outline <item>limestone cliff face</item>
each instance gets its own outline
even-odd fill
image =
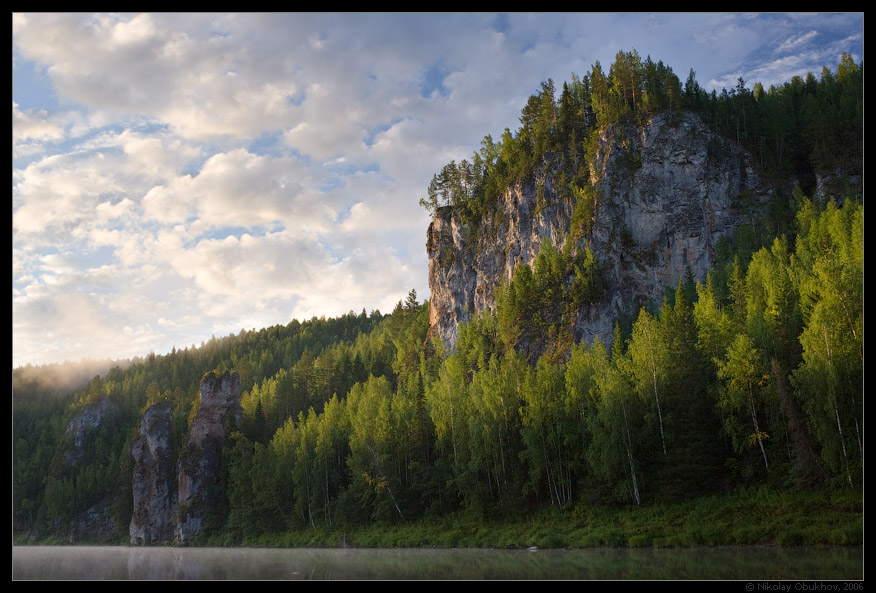
[[[121,420],[120,406],[107,395],[91,401],[80,408],[70,420],[65,428],[63,447],[59,451],[61,464],[67,467],[63,470],[75,473],[93,451],[95,439],[100,433],[101,429]],[[102,498],[86,509],[80,512],[70,525],[70,543],[76,542],[81,539],[99,540],[107,537],[116,532],[117,526],[112,511],[112,507],[116,500],[109,498]]]
[[[69,422],[65,431],[65,437],[67,441],[67,447],[63,450],[64,461],[68,466],[75,467],[80,464],[88,446],[98,428],[116,420],[120,414],[118,405],[105,395],[104,397],[83,407]]]
[[[133,514],[129,527],[131,545],[150,545],[172,540],[175,534],[177,507],[176,472],[177,462],[172,444],[173,401],[162,401],[148,408],[141,418],[137,435],[132,444],[131,450],[134,461],[133,490]]]
[[[635,314],[640,306],[660,302],[667,287],[673,288],[689,269],[695,279],[702,280],[715,261],[715,244],[722,235],[729,236],[739,224],[755,222],[759,207],[768,198],[748,157],[731,143],[711,133],[694,114],[660,114],[642,126],[616,125],[603,131],[590,164],[590,182],[595,190],[590,233],[575,240],[573,251],[588,243],[601,268],[606,286],[605,297],[581,310],[574,328],[575,339],[590,341],[597,337],[609,344],[618,313]],[[570,236],[574,197],[562,198],[553,183],[553,164],[548,161],[539,173],[507,189],[493,212],[487,212],[479,223],[465,225],[450,208],[440,208],[428,231],[430,302],[430,331],[452,347],[456,342],[458,324],[495,307],[495,290],[510,277],[518,264],[532,264],[544,240],[561,250]]]
[[[201,532],[205,518],[212,510],[217,493],[215,489],[220,475],[220,463],[222,447],[230,428],[239,423],[242,413],[239,374],[227,372],[220,376],[213,373],[206,373],[201,381],[199,407],[191,427],[187,443],[178,465],[178,496],[179,520],[176,530],[176,538],[179,544],[188,544]]]
[[[495,308],[495,291],[504,280],[510,279],[516,266],[521,263],[530,264],[538,254],[542,240],[546,240],[557,246],[562,245],[569,230],[573,203],[557,199],[555,189],[549,176],[541,175],[507,188],[494,216],[485,216],[479,225],[466,224],[457,218],[450,208],[441,208],[429,228],[427,246],[429,258],[430,310],[430,331],[451,346],[455,344],[459,323],[471,320],[473,315]],[[537,197],[539,182],[542,186],[545,204],[539,204]]]
[[[226,437],[242,416],[240,384],[237,373],[216,374],[211,372],[204,375],[200,387],[199,407],[190,429],[184,450],[178,460],[172,444],[173,403],[168,401],[160,402],[148,408],[141,419],[137,435],[132,444],[131,450],[134,461],[133,484],[133,513],[129,528],[131,545],[149,545],[171,543],[188,544],[201,533],[205,520],[212,511],[218,494],[216,487],[219,483],[221,453]]]

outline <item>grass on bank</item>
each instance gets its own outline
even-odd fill
[[[343,546],[377,548],[400,547],[564,548],[617,547],[675,547],[733,545],[859,545],[863,543],[863,492],[850,490],[827,492],[781,492],[762,487],[736,492],[728,496],[712,496],[682,503],[610,508],[580,504],[570,509],[545,509],[535,514],[488,521],[475,514],[458,513],[444,518],[391,524],[381,523],[344,529],[310,528],[276,534],[265,534],[236,543],[224,535],[214,535],[204,544],[218,546],[238,545],[273,547],[338,547]]]

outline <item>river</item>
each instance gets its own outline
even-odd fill
[[[609,548],[573,550],[411,549],[193,548],[159,547],[155,548],[92,546],[13,546],[13,580],[510,580],[852,580],[863,579],[863,547],[846,547],[739,547],[648,549]]]

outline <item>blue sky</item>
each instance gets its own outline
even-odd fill
[[[163,353],[240,331],[363,309],[387,312],[413,288],[421,299],[429,297],[425,243],[428,215],[418,204],[434,174],[447,162],[471,157],[485,135],[517,130],[520,109],[545,79],[558,84],[588,73],[597,59],[606,72],[618,51],[635,51],[670,66],[683,82],[692,68],[700,85],[710,90],[734,87],[738,78],[768,86],[837,65],[843,51],[863,61],[863,13],[796,14],[782,13],[467,13],[463,14],[179,13],[13,13],[13,366]]]

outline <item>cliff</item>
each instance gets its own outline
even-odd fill
[[[88,448],[92,443],[97,430],[101,427],[118,420],[120,413],[119,406],[108,397],[104,396],[84,406],[68,423],[65,430],[66,446],[63,450],[63,458],[66,465],[72,467],[76,467],[82,462]]]
[[[160,402],[148,408],[141,418],[137,435],[131,446],[134,465],[132,490],[134,506],[129,530],[131,545],[149,545],[173,542],[185,545],[197,537],[215,509],[221,474],[220,468],[221,452],[228,433],[240,420],[242,414],[239,375],[227,372],[221,375],[211,372],[202,376],[197,412],[190,428],[186,444],[178,460],[172,448],[172,401]]]
[[[505,190],[494,211],[486,212],[480,221],[468,224],[450,207],[439,208],[428,230],[430,302],[430,334],[439,336],[449,347],[455,346],[459,323],[470,321],[474,315],[495,310],[497,287],[511,278],[517,265],[532,265],[543,243],[575,253],[589,246],[598,264],[604,288],[601,298],[580,308],[573,329],[573,339],[591,341],[596,337],[610,344],[618,314],[634,315],[642,305],[659,304],[666,290],[690,273],[695,279],[703,280],[716,259],[715,246],[720,236],[729,236],[740,224],[753,222],[767,197],[748,155],[729,142],[711,132],[697,116],[687,113],[659,114],[641,126],[615,124],[601,132],[589,165],[590,192],[586,198],[574,195],[558,185],[557,163],[547,154],[542,167]],[[585,221],[573,216],[577,199],[588,199]]]
[[[63,445],[60,450],[60,458],[61,462],[56,470],[60,475],[74,475],[92,459],[97,448],[104,445],[100,441],[101,429],[120,423],[122,416],[119,404],[108,397],[104,396],[89,403],[73,416],[65,428]],[[108,496],[90,502],[89,506],[78,514],[70,525],[70,543],[83,539],[100,540],[115,532],[118,526],[112,511],[114,505],[117,501],[114,497]]]
[[[239,422],[242,414],[239,374],[226,372],[221,376],[215,373],[207,373],[201,378],[199,408],[191,426],[187,444],[179,462],[178,487],[179,520],[176,531],[176,541],[181,544],[190,543],[201,531],[205,521],[214,509],[218,491],[222,447],[229,430]]]
[[[176,460],[172,445],[173,401],[162,401],[148,408],[140,420],[137,436],[132,443],[131,451],[134,462],[133,484],[133,505],[134,509],[129,528],[131,545],[151,545],[171,540],[174,536],[177,511],[176,472]]]

